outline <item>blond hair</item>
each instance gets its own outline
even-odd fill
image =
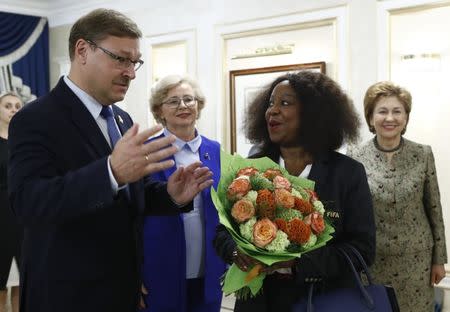
[[[2,101],[4,97],[9,96],[13,96],[17,98],[23,103],[22,99],[16,92],[12,91],[5,91],[0,93],[0,104],[1,102]]]
[[[376,105],[380,98],[385,97],[396,97],[403,106],[409,121],[409,115],[411,111],[412,103],[412,97],[409,91],[389,81],[382,81],[374,84],[370,86],[366,92],[364,99],[364,111],[365,119],[370,131],[375,134],[375,129],[370,123]],[[406,130],[406,125],[404,130],[403,128],[402,134],[404,134]]]
[[[150,100],[149,101],[150,109],[156,121],[160,123],[164,124],[164,120],[159,116],[160,109],[169,91],[170,90],[182,84],[182,83],[186,83],[191,86],[194,92],[194,95],[197,101],[198,109],[198,113],[197,120],[200,116],[200,111],[204,108],[206,101],[205,97],[199,86],[199,85],[195,79],[187,75],[168,75],[161,79],[152,87]]]

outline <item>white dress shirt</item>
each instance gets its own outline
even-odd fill
[[[107,128],[107,123],[105,119],[100,115],[103,106],[91,96],[72,82],[67,76],[63,76],[64,81],[67,85],[75,94],[85,106],[88,110],[96,122],[100,129],[108,144],[111,146],[110,140]],[[111,187],[114,195],[116,195],[119,189],[125,188],[127,185],[119,187],[117,182],[112,172],[110,161],[110,155],[108,158],[107,165],[108,171],[110,178]],[[119,134],[120,130],[115,122],[115,125],[117,128]]]
[[[186,247],[186,279],[204,277],[205,241],[204,212],[202,203],[201,192],[195,196],[193,203],[193,210],[181,215],[183,219]],[[202,141],[201,136],[197,134],[193,140],[186,142],[178,138],[176,140],[173,144],[178,148],[178,152],[174,155],[175,161],[177,167],[185,167],[199,160],[199,149]],[[173,134],[165,128],[164,131],[164,135],[167,136]]]

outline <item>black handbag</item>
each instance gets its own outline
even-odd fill
[[[356,287],[352,288],[342,288],[334,290],[314,296],[314,283],[310,284],[307,298],[304,298],[293,306],[292,312],[362,312],[366,311],[377,312],[400,312],[394,290],[391,286],[374,284],[371,275],[365,262],[362,256],[353,246],[346,244],[345,248],[339,248],[339,250],[347,261],[354,276],[356,283]],[[354,254],[360,263],[363,269],[361,273],[365,274],[368,281],[368,285],[364,285],[349,256],[347,250]]]

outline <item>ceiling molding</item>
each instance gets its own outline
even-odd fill
[[[21,14],[40,16],[47,16],[48,10],[48,5],[47,1],[17,0],[2,0],[0,3],[0,11]]]
[[[50,27],[55,27],[74,23],[81,15],[85,14],[94,9],[99,8],[105,8],[114,9],[122,12],[126,12],[133,8],[138,7],[135,5],[149,7],[153,1],[148,1],[130,0],[125,3],[114,0],[89,0],[87,1],[71,0],[1,0],[0,5],[0,11],[22,14],[47,17]]]

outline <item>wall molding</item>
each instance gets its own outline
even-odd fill
[[[450,0],[389,0],[387,1],[377,2],[377,18],[378,26],[377,30],[378,36],[378,68],[377,81],[390,80],[390,62],[391,64],[390,55],[390,16],[394,11],[405,10],[411,10],[423,9],[441,6],[441,5],[450,4]]]
[[[150,94],[153,80],[151,58],[152,60],[152,50],[155,45],[169,44],[179,42],[186,42],[187,52],[186,58],[187,60],[187,72],[194,77],[197,77],[197,36],[196,29],[187,29],[163,34],[149,35],[144,36],[143,43],[144,41],[144,46],[142,49],[143,53],[143,57],[147,66],[145,67],[147,80],[146,84],[147,94]],[[150,112],[148,112],[148,124],[151,124],[153,119]]]
[[[230,145],[230,139],[224,125],[230,118],[229,114],[226,94],[228,78],[227,74],[225,43],[228,39],[248,36],[249,34],[254,35],[272,32],[271,29],[287,27],[291,27],[308,23],[320,22],[326,20],[334,20],[336,41],[336,79],[345,90],[349,87],[349,65],[348,26],[348,8],[345,4],[344,6],[335,7],[305,12],[298,12],[290,14],[241,22],[226,24],[220,24],[215,26],[214,35],[216,58],[214,61],[216,68],[216,84],[218,88],[216,94],[215,102],[219,103],[216,115],[216,129],[217,137],[228,146]]]
[[[0,4],[0,11],[29,15],[47,17],[50,27],[55,27],[74,23],[78,18],[96,8],[106,8],[113,9],[125,13],[131,12],[137,8],[142,9],[153,9],[166,4],[163,2],[153,1],[131,0],[126,1],[102,0],[77,1],[75,0],[42,0],[38,1],[32,0],[2,0]]]

